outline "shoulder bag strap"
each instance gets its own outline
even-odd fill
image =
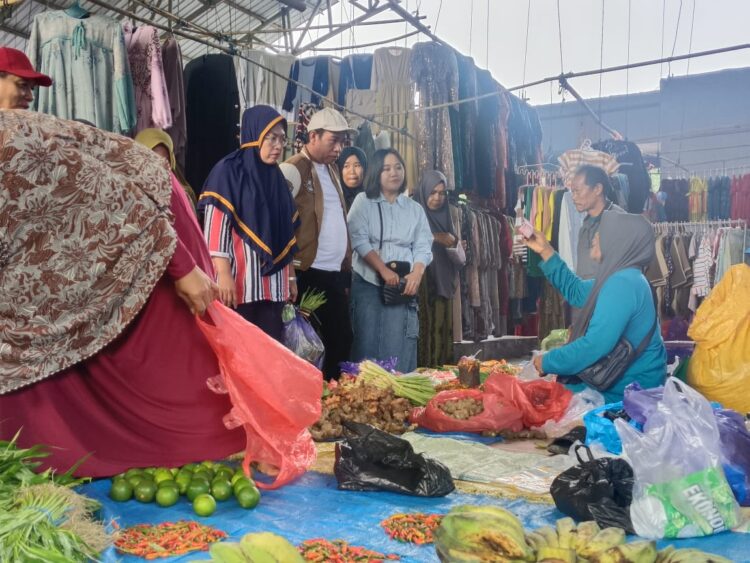
[[[648,333],[641,342],[635,351],[634,358],[638,358],[642,353],[652,338],[658,324],[658,314],[657,314],[654,321],[653,325]]]
[[[379,201],[377,204],[378,205],[378,209],[380,225],[380,239],[379,250],[382,250],[383,244],[383,218],[381,204]]]

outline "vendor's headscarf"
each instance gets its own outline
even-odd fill
[[[646,218],[641,215],[605,211],[602,215],[599,231],[599,243],[602,255],[602,259],[597,268],[594,286],[571,329],[571,341],[584,335],[594,311],[600,290],[609,277],[621,270],[629,268],[645,269],[651,262],[655,253],[655,238],[652,227]]]
[[[172,187],[169,172],[160,157],[130,139],[43,113],[7,110],[0,112],[0,206],[0,364],[0,395],[36,382],[92,356],[116,339],[141,310],[171,259],[177,240],[170,210]]]
[[[159,145],[163,145],[168,149],[170,160],[170,168],[174,171],[176,167],[176,161],[174,153],[174,148],[173,141],[169,134],[160,129],[152,128],[148,128],[140,131],[136,136],[134,140],[152,150]]]
[[[449,233],[455,236],[447,198],[444,199],[442,207],[436,210],[430,209],[427,204],[428,199],[436,186],[442,182],[447,188],[447,180],[443,173],[433,170],[423,172],[418,188],[414,194],[414,199],[421,204],[426,214],[432,233]],[[457,268],[448,255],[446,248],[435,240],[432,246],[433,260],[427,271],[438,296],[448,299],[453,297],[457,282]]]
[[[260,257],[262,275],[271,275],[289,263],[297,249],[295,231],[299,223],[299,214],[284,176],[277,164],[269,165],[261,160],[259,152],[263,139],[278,123],[286,130],[287,122],[275,109],[265,105],[259,105],[248,109],[243,114],[241,134],[241,148],[225,157],[214,166],[205,183],[198,206],[214,205],[227,214],[234,229],[239,235]]]
[[[358,194],[364,191],[364,179],[367,169],[367,159],[365,154],[361,149],[352,146],[344,148],[337,159],[337,163],[341,179],[341,185],[346,203],[347,211],[351,206],[353,201]],[[361,164],[363,170],[362,179],[359,185],[353,188],[347,186],[343,180],[344,166],[347,160],[351,156],[356,156]]]
[[[173,141],[170,135],[161,129],[153,128],[147,128],[139,132],[134,139],[137,142],[152,150],[161,144],[168,150],[170,162],[170,167],[174,173],[178,181],[194,206],[197,204],[197,198],[193,189],[190,185],[177,165],[174,150]]]

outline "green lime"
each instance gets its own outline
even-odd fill
[[[179,499],[180,494],[178,490],[173,487],[168,486],[166,487],[162,487],[158,489],[155,496],[156,502],[159,506],[168,507],[176,504]]]
[[[199,494],[193,501],[193,511],[199,516],[210,516],[216,511],[216,500],[209,494]]]
[[[202,478],[210,483],[214,477],[213,472],[206,469],[199,469],[193,473],[193,478]]]
[[[109,494],[110,498],[116,501],[126,501],[131,499],[133,494],[133,488],[127,480],[123,479],[117,479],[113,481]]]
[[[171,471],[164,469],[158,469],[154,474],[154,480],[157,485],[166,480],[172,480],[173,477]]]
[[[157,487],[155,483],[148,481],[141,481],[134,489],[134,495],[136,499],[141,502],[146,503],[152,502],[157,491]]]
[[[233,487],[233,491],[236,495],[240,489],[255,485],[247,478],[243,476],[234,482]]]
[[[251,509],[257,506],[260,500],[260,493],[258,489],[253,486],[245,487],[239,490],[236,494],[237,501],[242,508]]]
[[[126,479],[126,480],[130,485],[133,489],[134,488],[141,482],[146,480],[143,475],[139,475],[135,474]]]
[[[179,468],[177,467],[173,467],[171,468],[168,469],[174,478],[179,472]]]
[[[226,480],[231,480],[235,472],[230,468],[226,466],[220,466],[216,471],[216,478],[221,477]]]
[[[181,467],[182,470],[186,470],[192,472],[193,472],[197,469],[198,465],[199,464],[193,463],[189,463]]]
[[[216,464],[212,461],[210,460],[206,460],[202,462],[199,465],[206,468],[213,469]]]
[[[209,484],[205,481],[201,479],[193,479],[188,486],[186,490],[186,495],[190,501],[194,501],[198,496],[202,494],[206,494],[210,492],[210,488]]]
[[[148,467],[143,470],[143,472],[149,475],[153,476],[155,473],[157,469],[156,467]]]
[[[233,494],[233,490],[231,485],[229,481],[225,480],[220,480],[216,479],[212,484],[211,489],[211,493],[217,501],[225,501],[229,499]]]
[[[234,485],[238,479],[239,480],[241,478],[246,477],[242,469],[238,469],[233,475],[231,478],[231,482],[233,486]]]
[[[171,479],[165,479],[158,483],[157,486],[159,489],[167,487],[173,488],[179,491],[179,486],[177,482]]]

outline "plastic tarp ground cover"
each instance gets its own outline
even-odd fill
[[[296,545],[305,540],[314,538],[343,539],[353,544],[399,555],[405,563],[438,562],[434,547],[403,544],[390,539],[380,528],[380,521],[395,513],[412,512],[447,513],[452,507],[464,504],[493,504],[511,510],[528,530],[551,524],[563,516],[554,506],[518,500],[508,501],[487,496],[455,493],[439,498],[422,498],[382,492],[371,493],[339,491],[334,477],[315,473],[309,473],[293,483],[277,490],[264,492],[259,506],[251,511],[243,510],[232,500],[219,503],[215,515],[205,518],[196,517],[184,497],[175,505],[167,509],[134,501],[123,503],[111,501],[107,496],[110,485],[109,480],[102,480],[80,487],[79,491],[103,503],[102,515],[106,520],[116,518],[120,528],[142,523],[156,523],[186,519],[197,519],[202,523],[224,529],[234,542],[247,532],[269,531],[281,535]],[[725,533],[714,536],[690,540],[659,541],[660,548],[671,544],[678,548],[694,547],[738,561],[748,561],[750,535]],[[136,563],[145,560],[131,556],[121,556],[112,547],[103,554],[102,563]],[[210,559],[206,552],[194,552],[181,556],[157,561],[184,562]]]
[[[259,488],[266,489],[279,487],[298,477],[311,467],[316,458],[316,450],[308,428],[321,417],[322,373],[235,312],[215,301],[209,308],[206,321],[196,316],[196,322],[217,356],[221,373],[208,381],[209,387],[217,393],[229,393],[233,408],[224,418],[224,424],[229,428],[243,426],[247,437],[243,467],[249,475],[249,464],[256,461],[279,467],[279,474],[272,483],[255,481]]]

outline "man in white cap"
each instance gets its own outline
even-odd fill
[[[48,76],[35,71],[27,56],[21,51],[8,47],[0,47],[0,109],[28,109],[33,99],[33,89],[37,86],[49,87],[52,83],[52,79]]]
[[[339,363],[348,360],[352,337],[348,300],[348,290],[351,280],[351,253],[343,193],[340,184],[340,177],[335,164],[349,133],[354,132],[340,113],[327,107],[314,114],[309,121],[307,142],[302,151],[282,164],[281,168],[290,186],[300,215],[301,224],[296,233],[298,249],[294,263],[296,270],[299,296],[309,289],[316,289],[325,293],[326,303],[315,312],[325,350],[323,373],[327,380],[339,378]]]

